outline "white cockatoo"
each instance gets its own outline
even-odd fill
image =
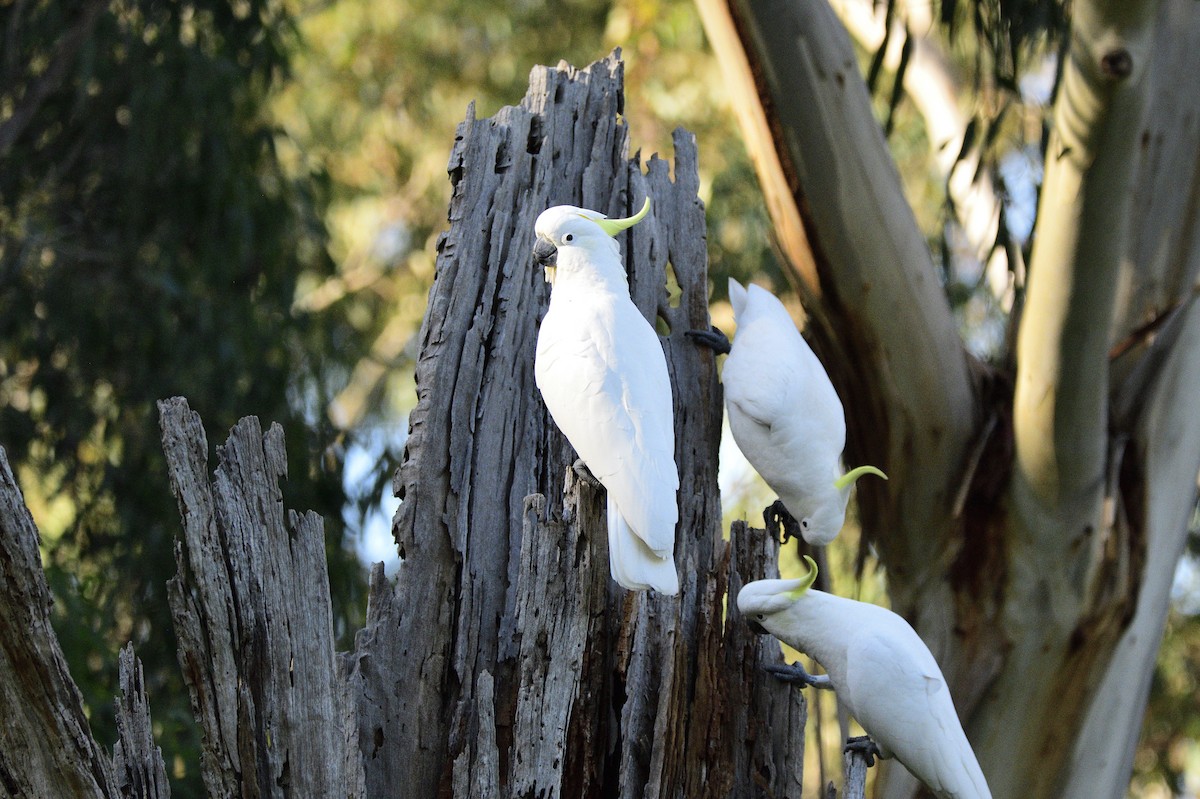
[[[679,583],[673,559],[679,481],[674,456],[672,391],[664,353],[655,331],[632,302],[615,235],[640,221],[651,207],[648,197],[641,211],[631,218],[611,220],[595,211],[569,206],[556,206],[543,211],[535,222],[535,260],[546,267],[546,279],[552,286],[550,304],[538,333],[534,378],[551,415],[590,472],[606,488],[610,567],[613,580],[632,591],[652,588],[668,596],[678,593]]]
[[[723,368],[722,380],[730,429],[740,450],[797,521],[804,540],[815,545],[826,545],[840,533],[853,483],[865,473],[887,477],[874,466],[861,466],[843,475],[841,459],[847,433],[843,406],[824,368],[800,334],[783,304],[767,290],[752,284],[747,288],[730,278],[729,294],[737,325],[736,335]]]
[[[989,788],[957,715],[946,682],[930,650],[905,619],[885,608],[810,589],[817,573],[816,563],[805,555],[810,573],[801,579],[755,581],[743,587],[737,597],[738,610],[757,632],[766,632],[820,662],[828,675],[812,677],[796,666],[794,679],[820,687],[832,687],[845,707],[869,735],[881,757],[894,757],[941,799],[991,799]]]

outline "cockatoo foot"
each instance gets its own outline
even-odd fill
[[[726,334],[714,326],[709,331],[695,330],[685,331],[685,335],[695,344],[710,348],[717,354],[728,354],[731,350],[731,344]]]
[[[763,668],[780,680],[793,684],[799,684],[801,688],[809,685],[819,689],[832,689],[830,678],[826,675],[813,675],[807,672],[801,664],[799,662],[789,665],[768,665]]]
[[[766,529],[774,535],[776,530],[781,530],[780,539],[781,544],[785,544],[792,538],[801,538],[801,526],[785,507],[779,499],[763,510],[763,518]]]
[[[572,469],[580,480],[595,490],[601,490],[603,487],[602,483],[598,480],[590,470],[582,458],[578,458],[572,465]]]
[[[874,761],[875,757],[883,758],[883,753],[875,742],[867,735],[848,738],[844,748],[844,752],[859,752],[865,757],[868,768],[874,766]]]

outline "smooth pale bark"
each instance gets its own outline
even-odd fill
[[[1017,341],[1017,369],[1013,416],[1016,460],[1011,491],[1010,578],[1003,626],[1012,643],[1010,663],[992,689],[1003,701],[987,702],[970,726],[996,793],[1001,796],[1060,796],[1066,785],[1070,749],[1115,643],[1131,615],[1145,546],[1144,481],[1141,455],[1110,439],[1109,358],[1121,263],[1125,255],[1132,204],[1133,171],[1149,83],[1145,79],[1156,5],[1152,2],[1116,4],[1090,2],[1073,5],[1072,33],[1056,104],[1029,273],[1026,302]],[[1030,668],[1042,678],[1029,680]]]
[[[898,69],[903,47],[910,46],[910,53],[903,77],[903,89],[921,115],[934,158],[946,186],[965,245],[955,248],[955,255],[967,270],[986,270],[988,283],[994,295],[1010,307],[1013,291],[1006,250],[995,247],[1001,207],[989,169],[983,169],[976,177],[981,157],[981,135],[965,154],[962,149],[970,117],[963,112],[963,89],[934,32],[930,3],[897,3],[897,17],[887,32],[887,8],[870,0],[832,0],[831,5],[849,32],[860,45],[870,51],[878,51],[887,37],[888,45],[882,65],[893,72]],[[975,275],[965,274],[963,279],[975,279]]]
[[[1190,0],[1166,0],[1159,14],[1152,67],[1151,106],[1140,142],[1132,228],[1117,314],[1118,354],[1114,362],[1114,405],[1129,405],[1123,414],[1136,424],[1130,438],[1146,452],[1145,562],[1135,613],[1110,660],[1074,748],[1067,799],[1122,797],[1142,722],[1178,559],[1186,541],[1200,458],[1200,430],[1195,411],[1195,398],[1200,395],[1200,311],[1193,288],[1200,273],[1200,124],[1200,84],[1181,85],[1178,76],[1200,72],[1200,18]]]

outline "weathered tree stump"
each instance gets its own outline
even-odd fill
[[[207,442],[198,418],[180,397],[159,403],[164,449],[183,524],[169,596],[194,712],[204,731],[201,771],[212,797],[800,797],[806,705],[802,692],[764,676],[761,666],[782,660],[775,641],[751,634],[730,598],[748,581],[776,575],[777,542],[740,523],[723,539],[716,477],[721,405],[713,354],[690,344],[683,332],[708,326],[705,231],[692,136],[676,132],[674,180],[667,161],[627,159],[627,130],[620,121],[622,64],[615,55],[584,70],[538,68],[524,103],[481,121],[468,112],[449,164],[454,194],[421,336],[417,410],[396,490],[404,499],[393,526],[404,562],[393,585],[374,569],[366,625],[353,652],[336,659],[321,519],[284,510],[279,483],[287,470],[281,429],[247,417],[232,430],[210,478]],[[626,215],[648,195],[655,201],[652,216],[621,238],[633,296],[647,318],[659,323],[674,390],[680,515],[675,552],[682,587],[678,598],[622,590],[610,581],[603,493],[576,481],[572,452],[547,415],[531,378],[536,328],[549,294],[530,258],[533,219],[543,208],[563,201]],[[130,648],[122,652],[117,744],[111,762],[93,739],[49,621],[50,596],[38,560],[36,531],[0,449],[0,782],[11,796],[168,797],[169,792],[138,664]],[[668,271],[679,285],[675,301],[667,293]]]
[[[449,231],[438,240],[437,272],[422,329],[416,379],[418,400],[395,490],[403,499],[393,525],[403,561],[394,587],[374,571],[366,626],[346,667],[356,689],[369,794],[409,797],[456,796],[624,797],[798,795],[804,700],[761,680],[754,667],[779,651],[724,618],[731,557],[721,533],[717,454],[722,409],[713,355],[689,343],[683,331],[708,327],[705,228],[692,136],[676,131],[674,181],[667,161],[628,159],[628,130],[622,123],[622,66],[616,54],[584,70],[536,68],[525,101],[482,121],[469,109],[448,164],[453,190]],[[648,194],[654,202],[649,218],[620,237],[633,298],[649,321],[659,323],[674,388],[680,515],[675,555],[682,582],[678,598],[623,591],[609,580],[602,496],[576,482],[569,468],[574,456],[548,417],[533,381],[534,344],[550,291],[531,261],[534,219],[546,207],[567,202],[624,217],[637,209]],[[772,554],[740,542],[734,582],[763,577],[775,567]],[[674,303],[667,294],[668,269],[682,291]]]
[[[287,474],[282,428],[274,424],[264,435],[256,417],[242,418],[218,453],[219,464],[209,484],[207,441],[199,418],[181,398],[159,402],[163,441],[171,484],[183,518],[184,535],[176,541],[177,576],[169,582],[169,597],[180,648],[179,655],[195,713],[204,728],[202,771],[209,796],[310,797],[362,797],[363,775],[351,698],[337,673],[322,520],[314,513],[285,512],[278,480]]]

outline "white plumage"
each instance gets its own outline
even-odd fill
[[[607,490],[610,567],[613,579],[626,588],[676,594],[680,588],[673,560],[679,482],[675,461],[671,386],[663,350],[656,333],[630,299],[627,280],[613,234],[643,217],[650,203],[631,220],[608,220],[596,211],[559,205],[542,212],[535,224],[535,257],[548,262],[556,252],[557,264],[547,267],[547,281],[552,284],[551,302],[538,334],[534,377],[552,418],[590,470]]]
[[[860,723],[886,757],[894,757],[941,799],[990,799],[990,791],[959,720],[942,673],[926,645],[903,618],[884,608],[806,588],[815,576],[815,564],[809,559],[810,576],[802,580],[760,580],[744,586],[736,600],[743,617],[796,649],[813,657],[826,669],[829,681],[849,713]]]
[[[847,433],[843,406],[824,368],[799,333],[786,309],[772,294],[755,284],[745,288],[730,278],[729,293],[737,324],[735,339],[724,366],[722,379],[730,428],[738,447],[799,524],[805,541],[824,546],[840,533],[853,481],[864,473],[884,474],[873,467],[860,467],[843,476],[841,458]]]

